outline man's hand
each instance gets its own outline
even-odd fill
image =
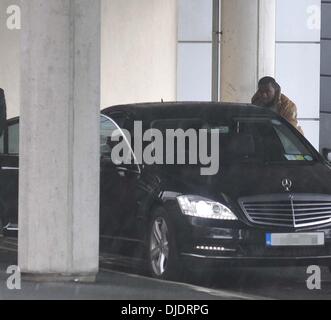
[[[260,92],[258,91],[254,96],[252,99],[252,104],[253,104],[257,106],[262,106],[260,107],[264,106],[263,98],[262,97]]]

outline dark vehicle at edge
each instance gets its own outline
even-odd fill
[[[290,266],[314,264],[331,266],[331,166],[326,158],[330,155],[327,149],[323,158],[302,135],[288,123],[271,111],[250,105],[205,103],[151,103],[147,104],[116,106],[103,110],[101,114],[101,161],[100,230],[101,250],[142,258],[146,261],[151,275],[158,278],[172,278],[178,276],[183,268],[193,265],[215,267],[224,265],[235,266]],[[109,138],[115,130],[128,130],[133,138],[129,146],[133,153],[135,141],[134,121],[141,121],[143,132],[149,129],[173,129],[219,131],[220,150],[219,169],[215,175],[201,175],[202,164],[168,165],[164,164],[152,165],[134,163],[128,164],[114,164],[111,157],[113,145]],[[17,229],[18,175],[18,118],[8,121],[8,127],[1,141],[0,199],[1,221],[5,231]],[[183,152],[189,154],[189,148]]]

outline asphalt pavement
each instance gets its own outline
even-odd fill
[[[35,300],[33,299],[52,300],[62,299],[67,300],[186,300],[200,301],[205,300],[237,299],[241,300],[268,299],[297,300],[331,300],[331,274],[327,268],[321,267],[321,278],[320,289],[312,290],[308,289],[307,280],[311,275],[307,273],[307,268],[303,267],[287,268],[236,268],[215,270],[213,272],[201,269],[192,273],[188,273],[181,283],[160,281],[146,277],[143,271],[138,267],[137,263],[126,258],[104,254],[100,255],[100,271],[95,284],[68,283],[42,283],[22,282],[21,290],[8,290],[7,285],[7,280],[10,275],[6,273],[7,266],[17,264],[17,241],[13,238],[2,238],[0,242],[0,299]]]

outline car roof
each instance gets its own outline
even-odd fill
[[[272,116],[275,117],[275,113],[265,108],[255,106],[251,104],[229,103],[201,102],[162,102],[157,103],[145,103],[121,105],[113,106],[102,110],[102,114],[110,116],[115,113],[124,112],[134,115],[136,119],[161,118],[171,118],[179,116],[192,117],[204,115],[208,114],[208,115],[212,116],[215,114],[222,115],[241,116],[247,116],[268,117]]]
[[[168,119],[180,117],[181,118],[195,118],[201,116],[208,116],[212,117],[217,115],[221,116],[256,117],[273,117],[271,118],[279,117],[276,113],[264,107],[255,106],[251,104],[233,103],[200,102],[199,102],[159,102],[155,103],[143,103],[119,105],[114,106],[103,109],[100,113],[109,116],[119,113],[128,113],[132,115],[137,119],[143,119],[150,120],[158,118],[161,119]],[[6,120],[9,122],[18,122],[21,117],[16,117]]]

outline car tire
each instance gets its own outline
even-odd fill
[[[181,265],[179,261],[175,237],[174,227],[171,219],[164,208],[160,207],[153,211],[148,230],[148,235],[147,258],[149,275],[154,278],[165,280],[180,280],[182,273]]]

